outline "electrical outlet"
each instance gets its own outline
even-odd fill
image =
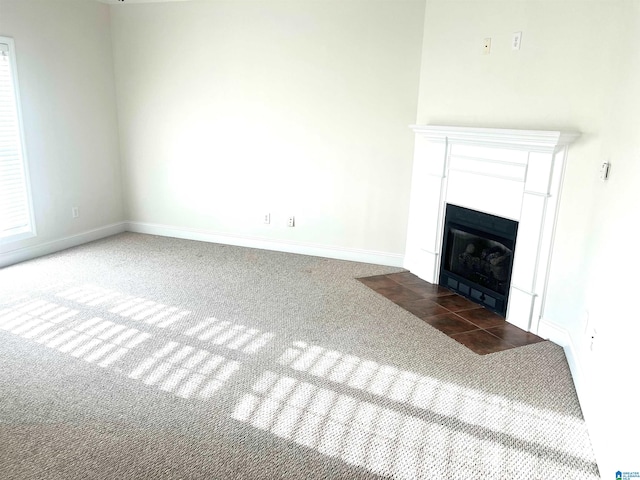
[[[491,38],[486,38],[483,40],[482,47],[482,51],[483,55],[487,55],[490,54],[491,46]]]
[[[514,32],[512,38],[512,50],[520,50],[521,42],[522,32]]]
[[[72,218],[78,218],[79,216],[79,208],[77,207],[72,207]]]
[[[266,224],[270,224],[270,213],[265,213],[263,217],[263,223]]]
[[[290,227],[294,227],[295,225],[295,217],[293,216],[289,216],[287,226]]]

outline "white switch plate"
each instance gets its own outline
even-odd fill
[[[512,50],[520,50],[521,44],[522,31],[518,32],[514,32],[512,38]]]

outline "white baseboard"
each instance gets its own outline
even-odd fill
[[[328,246],[299,242],[276,240],[249,236],[218,233],[202,230],[165,225],[128,221],[126,225],[126,231],[193,240],[277,251],[359,262],[370,263],[388,266],[403,267],[404,255],[384,252]]]
[[[164,225],[139,222],[120,222],[48,242],[22,248],[0,254],[0,268],[56,252],[126,231],[193,240],[292,253],[324,257],[343,260],[376,264],[395,267],[403,267],[404,255],[384,252],[337,247],[298,242],[276,240],[247,236],[216,233],[202,230]]]
[[[600,444],[611,440],[601,438],[594,423],[595,415],[592,404],[589,385],[576,348],[571,336],[567,330],[545,319],[541,319],[539,326],[538,335],[543,338],[547,339],[563,347],[570,370],[580,405],[596,456],[596,461],[601,472],[605,471],[601,458],[599,459]]]
[[[6,252],[0,254],[0,268],[53,253],[116,234],[121,233],[125,231],[125,223],[119,222],[55,240]]]
[[[538,332],[538,336],[549,340],[563,347],[571,372],[578,396],[582,404],[586,397],[586,388],[582,388],[584,385],[584,374],[578,358],[577,351],[570,335],[567,330],[545,319],[541,319],[539,325]]]

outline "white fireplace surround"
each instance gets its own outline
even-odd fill
[[[407,269],[426,281],[437,284],[439,279],[445,207],[448,203],[519,221],[506,321],[536,334],[543,311],[558,208],[568,147],[580,134],[555,131],[538,131],[413,125],[412,128],[416,135],[405,265]]]

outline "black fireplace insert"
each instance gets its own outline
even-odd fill
[[[503,316],[506,315],[514,252],[518,226],[518,222],[450,204],[447,204],[446,208],[443,244],[443,255],[440,270],[439,284],[450,289]]]

